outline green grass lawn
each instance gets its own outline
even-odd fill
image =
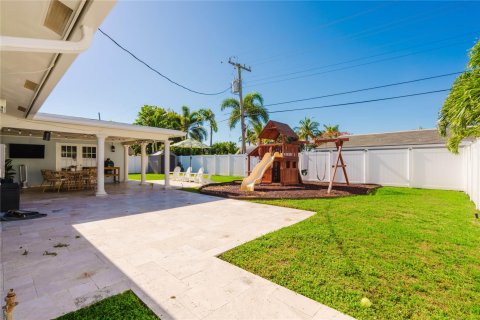
[[[474,218],[475,207],[462,192],[384,187],[372,195],[330,199],[284,200],[260,201],[264,203],[315,211],[315,215],[305,221],[269,234],[224,253],[221,258],[236,265],[308,297],[360,319],[480,319],[480,222]],[[371,307],[362,307],[359,302],[365,296],[373,302]]]
[[[110,320],[127,319],[150,320],[159,320],[159,318],[146,306],[143,303],[133,292],[129,290],[123,293],[107,298],[87,307],[74,312],[72,312],[58,318],[56,320]]]
[[[235,176],[228,176],[212,175],[210,179],[214,182],[228,182],[236,180],[240,180],[244,178],[243,177]],[[149,180],[163,180],[164,178],[164,174],[159,174],[147,173],[146,175],[146,179]],[[130,180],[141,180],[140,175],[139,173],[133,173],[135,174],[130,174],[128,175]]]

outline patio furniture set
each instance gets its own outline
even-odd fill
[[[80,190],[95,189],[97,180],[97,169],[93,167],[88,168],[84,167],[83,169],[78,171],[64,170],[59,171],[42,169],[41,171],[43,179],[41,186],[44,192],[48,189],[59,192],[61,190],[67,191],[76,190]]]
[[[203,167],[199,168],[199,169],[197,173],[193,173],[192,171],[192,167],[188,167],[186,171],[185,172],[181,172],[181,167],[177,166],[171,174],[172,174],[171,180],[174,181],[188,182],[192,182],[202,184],[206,184],[211,183],[211,173],[210,175],[209,173],[207,178],[205,178],[204,168]]]

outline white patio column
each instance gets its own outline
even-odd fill
[[[129,167],[129,145],[123,145],[124,149],[124,182],[126,182],[130,179],[128,179]]]
[[[169,188],[170,186],[169,171],[170,173],[170,142],[169,140],[165,140],[164,143],[164,171],[165,175],[164,182],[164,186],[165,188]]]
[[[104,161],[105,147],[105,143],[106,135],[102,134],[97,134],[97,187],[96,196],[106,196],[107,194],[105,190],[104,183],[105,180],[104,175]]]
[[[141,180],[140,184],[145,184],[146,182],[146,171],[147,161],[146,148],[147,144],[146,142],[142,142],[141,145]]]

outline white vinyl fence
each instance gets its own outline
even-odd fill
[[[464,157],[465,158],[464,163],[466,174],[466,182],[465,191],[476,205],[480,211],[480,139],[478,139],[473,143],[465,148]]]
[[[141,171],[141,157],[140,155],[138,156],[129,156],[128,159],[128,172],[131,173],[140,173]]]
[[[347,173],[351,183],[374,183],[383,185],[456,190],[465,190],[464,147],[458,156],[450,153],[446,148],[438,147],[384,148],[371,148],[359,150],[346,150],[341,153],[347,166]],[[336,151],[306,152],[300,155],[300,169],[306,169],[307,173],[304,179],[312,181],[316,180],[329,181],[332,173],[331,168],[336,158]],[[338,182],[346,182],[342,171],[340,167],[334,180]]]
[[[217,175],[246,176],[248,168],[247,165],[247,155],[204,155],[202,156],[192,156],[191,163],[192,171],[195,172],[201,167],[203,167],[206,173]],[[190,165],[190,156],[179,156],[178,159],[184,169],[188,168]],[[258,160],[257,158],[252,159],[251,168],[252,168],[257,164]]]
[[[459,155],[452,154],[443,146],[434,145],[418,146],[384,147],[353,149],[345,149],[342,153],[347,166],[347,171],[350,182],[355,183],[374,183],[387,186],[398,186],[424,188],[456,190],[465,191],[480,210],[480,139],[475,142],[461,146]],[[247,155],[205,155],[203,156],[192,156],[191,165],[194,173],[202,166],[207,174],[224,175],[247,176]],[[331,173],[331,167],[335,161],[336,151],[332,150],[326,150],[317,152],[305,152],[300,154],[299,168],[307,172],[302,178],[307,181],[329,181]],[[140,172],[140,157],[129,157],[129,172]],[[190,165],[190,156],[180,156],[176,158],[186,170]],[[336,182],[345,182],[341,167],[337,171]],[[258,163],[258,159],[251,158],[251,170]]]

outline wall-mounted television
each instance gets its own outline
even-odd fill
[[[9,158],[16,159],[14,158],[33,159],[43,159],[45,151],[45,145],[35,144],[9,144]]]

